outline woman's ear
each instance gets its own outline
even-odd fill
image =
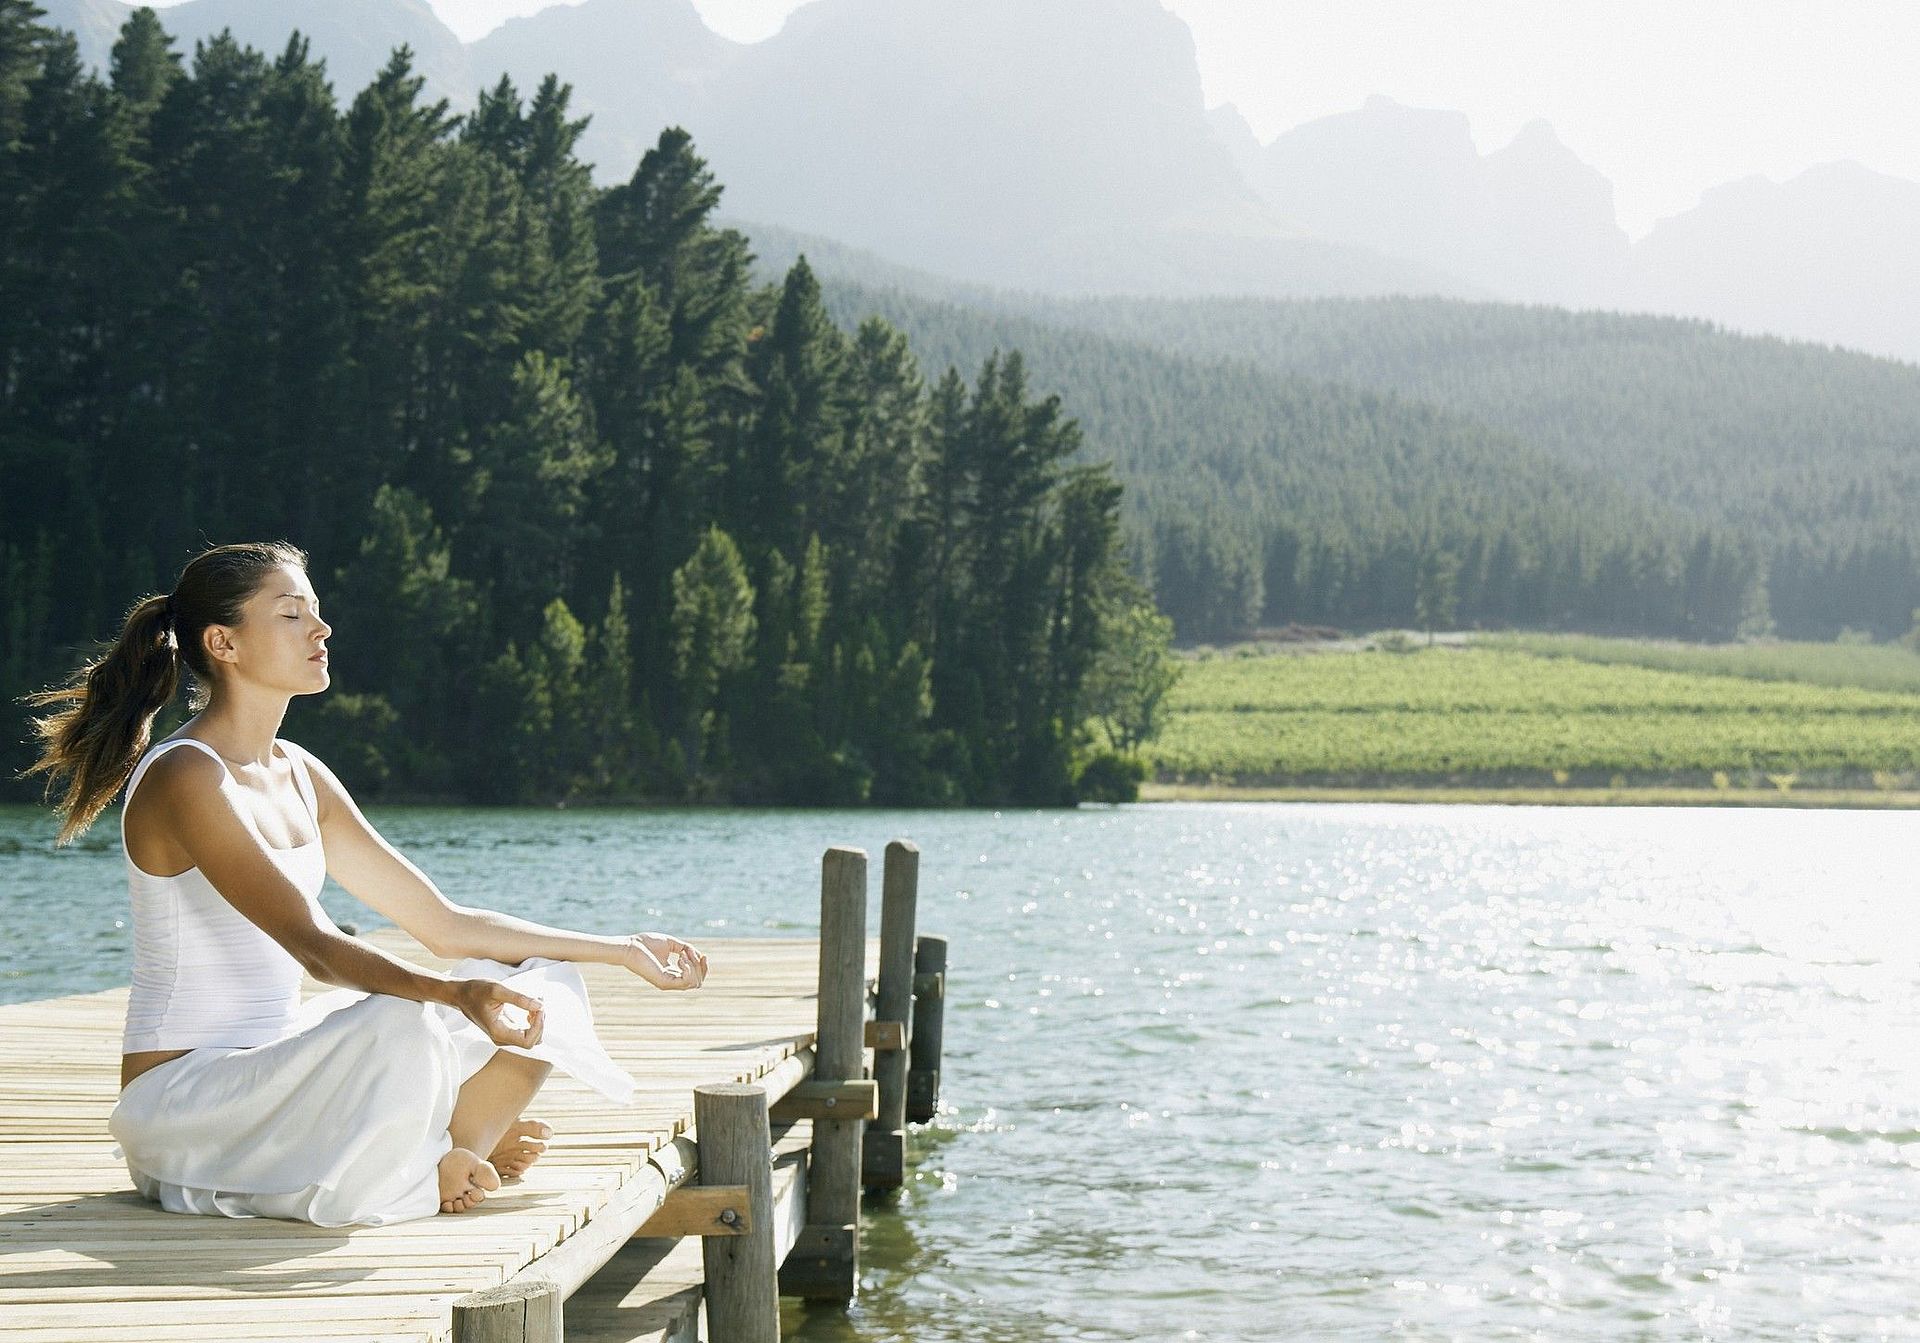
[[[202,645],[211,660],[230,662],[235,661],[237,657],[228,627],[220,625],[209,625],[202,632]]]

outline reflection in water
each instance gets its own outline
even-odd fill
[[[819,851],[831,842],[862,843],[875,858],[900,833],[922,845],[922,926],[952,939],[943,1115],[912,1138],[910,1185],[865,1215],[861,1298],[850,1313],[786,1304],[787,1335],[808,1340],[1481,1337],[1865,1337],[1914,1333],[1911,1279],[1920,1248],[1920,924],[1912,894],[1913,816],[1862,813],[1169,805],[1060,813],[376,812],[374,820],[455,899],[606,932],[658,926],[690,935],[807,935],[815,924]],[[12,938],[0,997],[35,997],[124,983],[128,958],[119,857],[111,842],[53,855],[45,818],[0,810]],[[378,925],[354,900],[329,887],[335,917]]]

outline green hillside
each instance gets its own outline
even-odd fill
[[[1905,631],[1920,597],[1920,367],[1829,347],[1732,334],[1700,321],[1418,298],[1289,301],[1112,299],[1062,300],[1004,297],[997,301],[1037,319],[1200,358],[1233,360],[1274,372],[1393,392],[1503,429],[1551,458],[1599,471],[1618,486],[1727,528],[1768,556],[1771,610],[1782,631],[1826,638],[1847,624],[1889,635]]]
[[[781,264],[804,251],[829,279],[844,315],[870,305],[917,332],[916,347],[971,362],[992,345],[1018,343],[1128,473],[1195,494],[1224,482],[1228,498],[1198,511],[1207,531],[1248,534],[1226,548],[1256,547],[1264,557],[1257,624],[1304,620],[1362,625],[1413,619],[1412,552],[1454,551],[1462,566],[1456,616],[1461,623],[1557,625],[1710,639],[1774,625],[1781,634],[1826,640],[1849,626],[1886,637],[1905,632],[1920,601],[1920,367],[1828,347],[1732,334],[1701,321],[1435,299],[1063,298],[997,291],[914,271],[857,249],[761,225],[746,225],[766,263]],[[1389,419],[1417,405],[1450,412],[1444,423],[1533,481],[1547,462],[1567,467],[1588,508],[1579,534],[1545,522],[1529,538],[1437,523],[1448,486],[1414,463],[1383,460],[1349,433],[1324,433],[1308,403],[1336,388],[1380,391]],[[1221,372],[1223,364],[1285,381],[1258,395],[1295,401],[1291,436],[1262,443],[1222,401],[1255,386]],[[1276,453],[1292,458],[1288,498],[1257,493],[1269,482],[1241,467]],[[1604,539],[1624,498],[1645,522],[1645,542],[1623,549]],[[1223,629],[1174,591],[1162,598],[1189,636]],[[1176,400],[1148,432],[1118,421],[1120,404]],[[1186,360],[1188,372],[1162,382],[1118,346]],[[1133,520],[1148,531],[1173,527],[1171,506],[1151,510],[1142,487]],[[1205,389],[1178,388],[1195,366],[1211,366]],[[1084,332],[1111,343],[1077,346],[1066,332]],[[1227,611],[1245,604],[1228,581]]]
[[[845,326],[874,313],[905,332],[929,371],[953,365],[969,373],[995,350],[1019,349],[1037,387],[1058,393],[1085,430],[1091,451],[1112,459],[1127,487],[1127,507],[1140,565],[1184,638],[1207,639],[1289,621],[1376,624],[1413,621],[1422,568],[1442,554],[1457,562],[1456,617],[1467,622],[1628,630],[1692,637],[1730,637],[1751,614],[1758,571],[1756,550],[1717,522],[1699,520],[1575,461],[1556,458],[1507,430],[1397,394],[1263,370],[1241,362],[1191,356],[893,287],[871,288],[842,277],[824,282],[830,308]]]

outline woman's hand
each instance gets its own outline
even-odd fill
[[[698,988],[703,981],[708,968],[706,956],[689,944],[677,938],[657,933],[639,933],[628,936],[621,964],[657,988],[669,990]]]
[[[544,1027],[544,1005],[537,999],[516,991],[497,981],[485,979],[456,980],[454,1005],[496,1045],[511,1045],[527,1048],[539,1043]],[[509,1017],[509,1010],[516,1008],[523,1011],[528,1021],[525,1027],[516,1026]]]

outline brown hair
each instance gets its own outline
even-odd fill
[[[182,662],[191,674],[189,709],[196,714],[208,705],[215,682],[213,669],[199,636],[210,624],[241,625],[244,606],[270,571],[287,564],[306,570],[307,554],[287,542],[226,544],[202,551],[184,567],[171,594],[148,595],[131,606],[117,640],[107,650],[86,662],[64,687],[21,696],[22,702],[37,706],[65,702],[68,707],[32,722],[43,743],[41,757],[17,777],[47,772],[47,795],[66,777],[65,794],[55,805],[63,820],[55,846],[68,844],[86,830],[116,795],[149,745],[151,723],[178,690]]]

